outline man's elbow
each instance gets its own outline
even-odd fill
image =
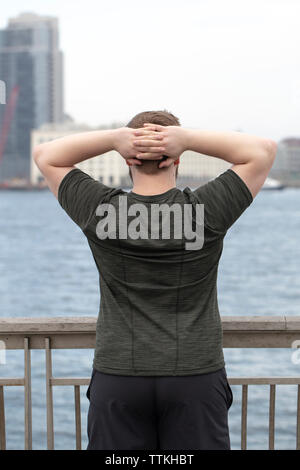
[[[257,157],[255,158],[256,164],[260,165],[263,169],[265,169],[270,170],[274,162],[276,156],[277,150],[277,143],[274,141],[270,139],[263,139],[261,142],[261,151],[257,152]]]
[[[40,170],[44,163],[46,163],[45,144],[40,144],[36,146],[35,146],[33,150],[33,159]]]
[[[277,144],[274,140],[268,139],[266,141],[266,151],[268,155],[272,158],[275,158],[277,150]]]
[[[267,160],[268,160],[272,165],[274,161],[276,156],[277,150],[277,144],[274,140],[268,139],[266,140],[265,141],[265,155]]]

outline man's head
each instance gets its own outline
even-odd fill
[[[133,117],[127,125],[125,126],[133,129],[142,128],[144,123],[148,123],[157,124],[164,126],[179,126],[181,125],[178,118],[171,113],[165,110],[161,111],[150,111],[142,112]],[[160,171],[172,171],[173,165],[167,168],[159,169],[158,166],[161,160],[144,160],[142,165],[139,166],[135,165],[133,173],[130,167],[129,170],[129,174],[132,181],[133,181],[134,175],[141,173],[155,175]],[[176,163],[175,177],[177,178],[178,172],[178,167],[179,159]]]

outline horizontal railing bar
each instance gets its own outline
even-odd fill
[[[272,377],[228,377],[229,385],[300,385],[300,377],[285,377],[276,376]],[[88,385],[90,381],[90,378],[78,377],[80,378],[74,377],[70,378],[68,377],[53,377],[50,379],[51,385],[62,386],[76,386],[74,385],[84,386]],[[0,386],[24,386],[25,382],[24,378],[0,378]]]
[[[0,378],[0,386],[24,386],[25,384],[25,379],[23,378]]]
[[[300,377],[228,377],[228,382],[229,380],[230,385],[300,385]]]
[[[62,386],[82,386],[89,385],[90,381],[90,378],[60,378],[62,377],[56,378],[52,377],[50,380],[51,385]]]
[[[229,385],[300,385],[300,377],[280,377],[277,376],[273,377],[228,377]],[[80,378],[56,377],[52,377],[50,380],[52,386],[73,386],[77,385],[82,386],[88,385],[90,381],[90,378]]]

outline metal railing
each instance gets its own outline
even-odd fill
[[[74,386],[76,449],[81,449],[81,418],[80,387],[89,385],[90,378],[63,378],[53,377],[52,368],[52,349],[90,349],[95,347],[96,317],[55,317],[53,318],[0,318],[0,339],[8,350],[24,349],[24,376],[17,378],[0,378],[0,449],[4,450],[6,446],[5,415],[4,386],[24,386],[24,397],[25,449],[32,449],[32,413],[31,390],[31,356],[30,351],[34,349],[41,349],[45,351],[46,365],[47,438],[47,449],[54,449],[53,386]],[[231,317],[222,317],[223,337],[223,348],[291,348],[292,343],[300,340],[300,317],[271,316],[267,317],[263,316]],[[241,449],[247,449],[247,424],[248,390],[249,385],[269,385],[270,390],[269,405],[269,449],[274,449],[276,385],[297,385],[297,407],[295,411],[297,418],[295,433],[296,449],[300,450],[300,377],[228,377],[230,385],[241,385],[242,389],[241,424]]]

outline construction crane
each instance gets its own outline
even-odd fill
[[[3,123],[1,130],[0,137],[0,164],[3,157],[8,136],[11,124],[16,106],[17,101],[19,92],[19,86],[16,85],[12,90],[10,94],[9,100],[6,106]]]

